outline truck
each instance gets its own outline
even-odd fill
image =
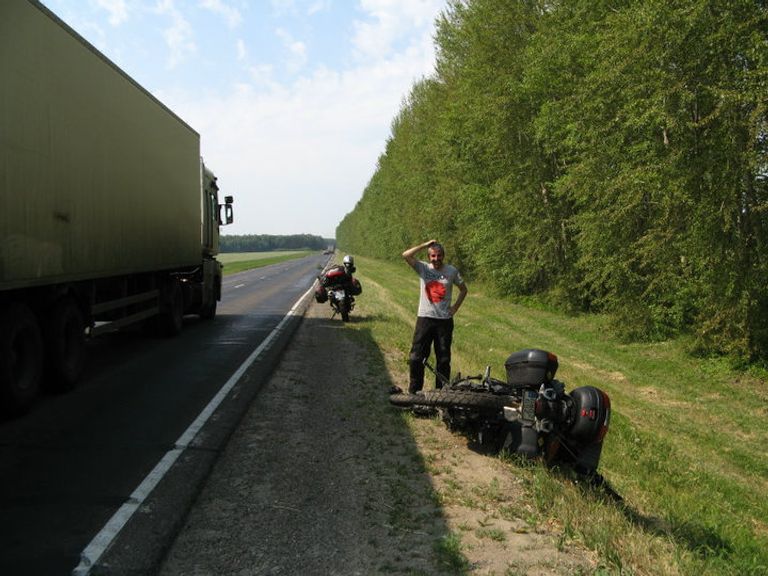
[[[213,319],[221,293],[223,265],[217,260],[220,226],[233,222],[232,197],[227,195],[221,204],[216,176],[203,164],[197,132],[37,0],[4,0],[0,5],[0,268],[0,413],[19,413],[30,407],[43,389],[68,389],[76,384],[85,364],[88,338],[138,324],[170,337],[181,332],[186,313]]]

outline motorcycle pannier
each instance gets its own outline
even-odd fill
[[[573,402],[571,418],[572,422],[569,435],[579,441],[584,442],[601,442],[606,434],[609,424],[611,407],[610,399],[606,393],[596,387],[586,386],[577,388],[570,393]]]
[[[539,349],[526,349],[514,353],[509,356],[505,363],[507,375],[507,384],[515,386],[520,386],[524,385],[537,387],[543,383],[548,383],[553,379],[558,367],[558,360],[555,354]]]
[[[328,299],[328,295],[327,290],[323,286],[318,284],[315,288],[314,297],[317,303],[325,303]]]

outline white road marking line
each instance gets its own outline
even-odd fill
[[[297,315],[297,309],[313,290],[311,286],[297,301],[281,321],[228,380],[195,420],[177,440],[173,449],[169,450],[124,503],[81,553],[81,562],[72,572],[72,576],[88,576],[93,567],[113,541],[175,462],[185,449],[189,447],[197,434],[245,372],[271,344],[291,317]]]
[[[233,286],[233,290],[234,289],[240,288],[245,286],[247,284],[242,283],[240,284],[236,284],[238,285]]]

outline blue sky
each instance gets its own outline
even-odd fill
[[[44,4],[200,133],[202,156],[218,177],[222,192],[235,196],[236,223],[223,231],[228,234],[317,234],[330,238],[344,215],[353,209],[375,169],[377,157],[383,152],[393,119],[416,79],[432,74],[434,63],[434,21],[447,4],[443,0],[45,0]]]

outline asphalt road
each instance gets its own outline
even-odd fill
[[[83,380],[76,390],[62,395],[45,397],[27,416],[0,424],[0,574],[48,575],[69,574],[81,563],[81,554],[150,473],[236,371],[284,319],[291,308],[308,289],[328,257],[318,255],[224,277],[225,284],[216,319],[210,323],[188,316],[181,336],[169,340],[145,337],[139,331],[108,335],[88,343],[91,358]],[[112,545],[92,573],[143,573],[153,561],[153,547],[159,547],[165,534],[175,532],[183,507],[189,503],[222,446],[274,364],[291,330],[286,326],[232,389],[197,437],[195,449],[185,450],[171,471],[152,492],[153,502],[144,503],[119,536],[127,538],[133,533],[147,539],[145,551],[134,538],[131,545]],[[126,548],[130,563],[120,560],[119,553]]]

